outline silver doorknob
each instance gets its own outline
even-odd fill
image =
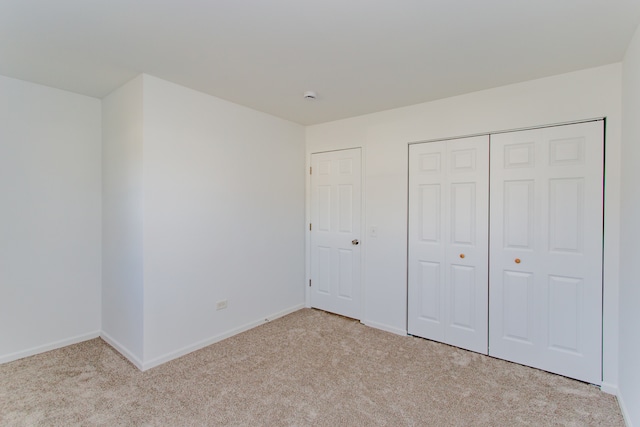
[[[358,245],[359,243],[358,239],[355,239],[351,241],[352,245]]]

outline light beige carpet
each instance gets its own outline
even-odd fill
[[[533,369],[417,338],[398,336],[364,326],[354,321],[316,310],[304,309],[146,372],[140,372],[102,340],[96,339],[0,366],[0,426],[93,426],[200,426],[204,425],[263,426],[545,426],[623,426],[623,420],[615,398],[602,392],[596,387]]]

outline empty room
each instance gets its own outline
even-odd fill
[[[640,191],[640,2],[635,0],[424,2],[152,1],[7,0],[0,2],[0,425],[394,425],[547,425],[640,426],[640,311]]]

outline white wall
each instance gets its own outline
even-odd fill
[[[268,317],[280,315],[302,307],[304,303],[304,131],[302,126],[149,76],[144,75],[144,351],[145,369],[262,322]],[[216,302],[227,299],[228,309],[216,311]]]
[[[100,248],[101,242],[100,101],[95,99],[39,85],[0,76],[0,363],[9,361],[97,336],[100,328],[100,279],[101,271]]]
[[[621,65],[615,64],[607,66],[507,86],[417,105],[314,126],[307,127],[307,166],[312,152],[363,146],[364,166],[364,214],[365,230],[372,226],[378,226],[378,236],[373,238],[363,234],[363,323],[398,333],[406,333],[407,203],[408,143],[412,142],[492,132],[607,116],[605,255],[604,329],[604,389],[613,393],[617,384],[618,336],[618,275],[620,195]]]
[[[640,252],[640,193],[638,186],[640,177],[640,27],[636,32],[626,54],[623,64],[623,87],[622,166],[622,209],[621,228],[623,232],[621,242],[620,307],[620,369],[619,400],[628,425],[640,426],[640,354],[640,264],[637,259]]]
[[[142,183],[143,179],[143,80],[141,75],[102,99],[102,163],[103,183],[102,230],[103,234],[102,247],[102,337],[141,368],[143,361],[143,249],[142,243],[143,199]]]

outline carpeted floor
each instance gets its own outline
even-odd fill
[[[102,340],[96,339],[0,366],[0,425],[5,426],[161,426],[374,426],[378,425],[395,426],[624,426],[623,420],[615,398],[590,385],[533,369],[417,338],[398,336],[364,326],[355,321],[315,310],[304,309],[145,372],[139,371]]]

